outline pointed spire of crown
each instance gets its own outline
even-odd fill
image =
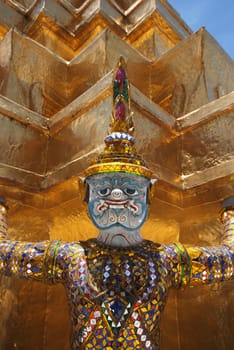
[[[152,173],[146,166],[144,161],[137,153],[135,147],[135,140],[133,135],[134,131],[133,114],[130,108],[130,88],[127,76],[126,65],[124,58],[121,56],[119,60],[113,76],[113,106],[110,126],[108,134],[105,138],[105,149],[97,158],[92,165],[85,170],[85,177],[87,177],[99,173],[122,172],[144,176],[151,179]]]

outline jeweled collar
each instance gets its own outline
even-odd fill
[[[146,253],[159,251],[159,249],[161,245],[157,243],[153,242],[149,240],[144,240],[136,245],[132,245],[127,247],[117,247],[108,245],[96,239],[92,238],[84,242],[83,240],[81,243],[83,247],[84,247],[87,252],[95,250],[96,253],[100,252],[100,254],[108,254],[106,253],[113,254],[129,254],[133,253],[134,255],[136,254],[145,255]]]

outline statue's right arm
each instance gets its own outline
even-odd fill
[[[83,248],[78,244],[72,244],[64,242],[56,241],[28,242],[15,241],[9,239],[7,231],[7,210],[4,201],[0,199],[0,273],[9,276],[15,275],[20,278],[56,283],[62,282],[62,283],[66,281],[69,269],[72,259],[76,256],[77,261],[84,255]]]

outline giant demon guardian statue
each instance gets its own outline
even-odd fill
[[[85,349],[116,350],[159,349],[159,327],[160,317],[165,305],[169,288],[195,284],[202,284],[233,279],[233,266],[234,256],[233,252],[234,222],[233,199],[225,200],[221,218],[224,226],[222,244],[215,247],[185,247],[179,243],[161,245],[142,239],[140,230],[146,219],[152,182],[152,174],[135,150],[133,133],[134,127],[130,110],[129,87],[123,58],[121,58],[114,75],[113,86],[113,110],[110,131],[105,140],[105,149],[85,172],[84,181],[89,214],[92,221],[99,230],[98,238],[80,242],[46,241],[36,243],[13,241],[7,237],[6,212],[4,201],[1,206],[0,257],[0,272],[8,276],[16,275],[21,278],[35,280],[42,282],[62,283],[67,292],[72,326],[71,349]]]

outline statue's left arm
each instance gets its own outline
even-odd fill
[[[166,267],[168,275],[169,286],[178,287],[189,285],[196,285],[207,284],[229,280],[234,278],[234,202],[234,196],[231,200],[231,205],[225,206],[221,213],[221,221],[223,225],[222,240],[220,245],[208,247],[186,246],[179,243],[174,243],[170,245],[162,245],[161,252],[162,265]]]
[[[190,284],[195,285],[211,283],[223,281],[228,280],[234,278],[234,206],[230,205],[222,210],[221,215],[221,221],[223,225],[222,240],[220,245],[213,247],[187,247],[187,251],[190,258],[191,266],[190,280]]]

